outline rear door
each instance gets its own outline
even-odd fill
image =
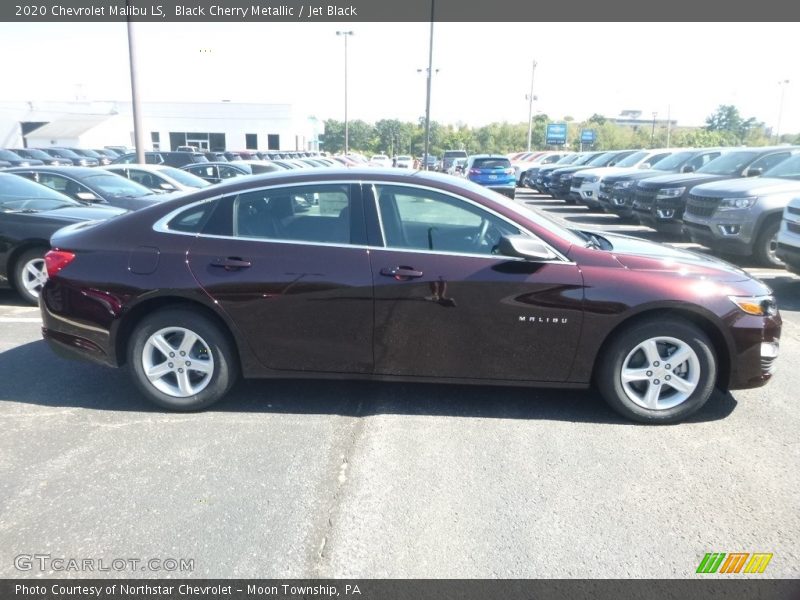
[[[363,373],[372,372],[373,296],[369,254],[365,244],[364,221],[359,186],[347,183],[271,187],[233,194],[222,198],[187,254],[190,269],[202,287],[234,321],[263,366],[276,370]],[[318,197],[318,204],[311,206],[304,199],[310,196]]]

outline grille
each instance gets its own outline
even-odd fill
[[[793,222],[789,221],[786,222],[788,231],[795,233],[800,234],[800,223]]]
[[[609,197],[612,195],[613,189],[613,184],[605,183],[603,183],[600,188],[600,193],[604,194],[605,196]]]
[[[761,367],[762,373],[769,374],[773,373],[775,369],[775,362],[777,357],[761,357]]]
[[[799,215],[800,215],[800,208],[789,206],[787,209],[787,210],[790,214]]]
[[[571,180],[571,187],[578,188],[582,185],[584,179],[583,177],[579,177],[573,176]]]
[[[649,211],[654,202],[657,191],[656,189],[650,190],[637,188],[633,204],[633,208],[639,210]]]
[[[708,198],[690,194],[687,202],[686,211],[689,214],[702,217],[708,217],[714,214],[718,205],[719,205],[720,199],[716,198]]]

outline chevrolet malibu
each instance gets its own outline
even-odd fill
[[[142,395],[164,408],[186,411],[203,409],[223,397],[239,378],[344,378],[578,388],[595,386],[614,409],[631,419],[652,423],[680,422],[705,404],[715,388],[726,390],[762,386],[772,377],[778,352],[781,319],[769,288],[737,268],[715,259],[628,237],[572,229],[467,180],[426,172],[352,168],[288,171],[233,180],[97,224],[77,224],[54,233],[46,262],[49,277],[41,292],[44,337],[57,353],[115,367],[125,366]]]

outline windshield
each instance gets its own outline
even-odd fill
[[[606,152],[608,153],[603,153],[594,157],[584,164],[587,166],[606,166],[608,162],[612,161],[615,158],[616,154],[615,152]]]
[[[605,153],[591,152],[593,153],[589,153],[580,155],[578,159],[573,163],[573,166],[580,166],[588,164],[589,162]]]
[[[561,158],[553,164],[556,165],[567,165],[575,163],[581,156],[577,154],[571,154],[565,156]]]
[[[686,151],[684,152],[678,152],[669,156],[668,156],[654,164],[651,168],[657,170],[668,171],[677,170],[687,161],[694,157],[696,153],[692,151]]]
[[[210,185],[210,183],[203,179],[183,170],[170,167],[163,167],[161,172],[182,184],[186,186],[197,188],[205,187]]]
[[[733,176],[739,175],[743,169],[755,159],[759,155],[758,151],[735,151],[723,155],[709,162],[708,164],[697,170],[697,173],[703,173],[716,175]]]
[[[10,160],[14,161],[19,160],[23,158],[13,152],[4,149],[0,149],[0,160]]]
[[[0,174],[0,203],[5,204],[10,201],[34,199],[47,199],[65,203],[72,205],[79,205],[79,203],[60,193],[46,186],[42,185],[20,176],[8,174]]]
[[[120,176],[109,173],[105,174],[91,175],[83,179],[86,184],[95,188],[101,192],[104,197],[109,197],[113,198],[126,197],[133,198],[151,195],[154,193],[151,190],[139,184]]]
[[[22,155],[31,158],[35,159],[44,160],[48,160],[52,158],[51,156],[41,150],[28,148],[21,151],[14,151]]]
[[[644,151],[634,152],[634,153],[619,162],[614,166],[626,168],[629,167],[634,167],[648,155],[648,152]]]
[[[61,148],[51,150],[58,156],[81,159],[81,156],[74,152],[70,150]]]
[[[800,155],[796,155],[780,163],[771,169],[767,170],[763,175],[765,177],[775,177],[800,180]]]

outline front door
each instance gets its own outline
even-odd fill
[[[582,277],[576,265],[563,260],[535,262],[495,255],[500,235],[519,234],[520,230],[503,218],[467,200],[420,187],[378,184],[366,187],[375,200],[385,247],[371,252],[375,299],[375,369],[379,374],[447,378],[565,381],[568,377],[581,332],[583,291]]]

